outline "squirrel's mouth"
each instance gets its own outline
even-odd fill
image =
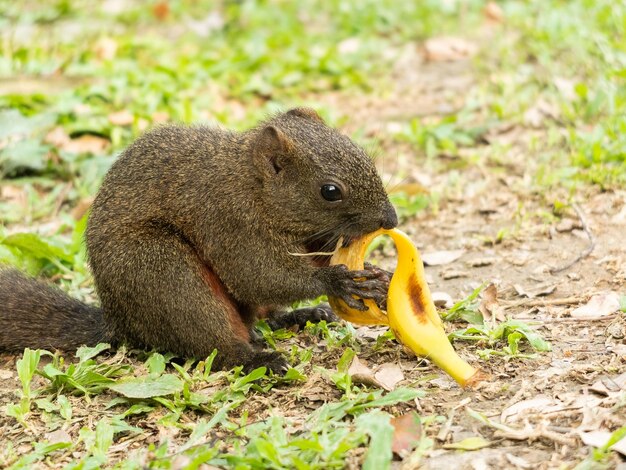
[[[345,234],[334,234],[327,237],[319,238],[305,242],[304,247],[306,252],[312,256],[308,257],[315,266],[320,267],[329,266],[332,255],[340,241],[342,247],[348,247],[353,240],[358,237]]]
[[[329,266],[332,253],[335,249],[337,243],[337,239],[331,240],[315,239],[317,240],[310,241],[304,244],[306,252],[311,255],[309,259],[312,264],[318,267],[322,267]]]

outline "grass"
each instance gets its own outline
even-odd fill
[[[326,94],[364,95],[394,86],[388,73],[401,51],[431,36],[457,34],[486,45],[472,61],[479,83],[469,90],[463,108],[440,118],[408,118],[390,137],[394,144],[406,145],[419,163],[452,172],[458,185],[465,184],[458,171],[473,165],[503,172],[516,164],[539,193],[564,188],[568,200],[595,186],[608,191],[626,186],[626,4],[621,1],[502,1],[505,25],[486,25],[482,11],[486,3],[478,0],[442,2],[345,1],[141,2],[116,2],[0,0],[0,190],[0,260],[35,275],[51,278],[74,296],[93,302],[93,290],[82,240],[86,219],[80,207],[88,203],[118,152],[146,128],[164,121],[213,123],[243,129],[276,110],[298,104],[313,104],[333,125],[347,122],[349,112],[320,103]],[[202,463],[239,468],[343,468],[347,462],[362,462],[365,469],[390,467],[393,417],[405,411],[421,390],[400,388],[388,393],[353,383],[346,369],[359,346],[352,327],[320,324],[306,331],[311,343],[322,343],[335,357],[336,370],[317,365],[312,348],[291,342],[292,332],[261,330],[273,348],[283,348],[294,366],[284,379],[259,369],[245,376],[240,370],[213,372],[210,357],[198,362],[177,363],[172,357],[138,351],[110,351],[106,345],[79,350],[75,358],[27,350],[16,365],[21,387],[4,412],[26,435],[25,440],[0,448],[0,462],[12,468],[32,468],[35,464],[97,469],[113,457],[116,468],[197,468]],[[509,321],[486,325],[477,309],[477,291],[446,313],[450,320],[470,323],[450,337],[481,344],[484,359],[499,355],[523,360],[550,347],[527,325]],[[335,389],[326,402],[305,418],[277,409],[250,409],[271,392],[301,393],[311,374],[324,374]],[[443,187],[441,195],[392,195],[404,221],[454,189]],[[506,126],[532,127],[538,118],[540,132],[524,142],[485,143]],[[127,453],[135,438],[158,428],[160,439]],[[426,431],[414,444],[419,454],[434,445]],[[536,158],[511,161],[505,156],[517,149]],[[443,418],[425,414],[419,418],[424,429]],[[383,335],[376,344],[382,351],[392,335]],[[504,230],[493,237],[494,245],[508,235]],[[92,406],[95,414],[88,419],[81,412]],[[606,459],[607,448],[589,458]],[[74,440],[64,430],[79,427]]]

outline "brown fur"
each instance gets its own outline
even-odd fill
[[[273,306],[329,294],[350,298],[354,292],[373,299],[372,280],[362,291],[347,270],[291,255],[316,248],[332,249],[340,235],[348,239],[383,227],[392,228],[398,221],[370,158],[353,141],[327,126],[313,110],[297,109],[278,115],[249,131],[238,133],[207,127],[165,126],[149,132],[132,144],[109,170],[93,204],[86,234],[88,254],[102,309],[85,306],[63,294],[10,271],[0,274],[0,350],[14,350],[29,346],[69,349],[103,340],[135,344],[202,359],[218,348],[217,364],[225,368],[241,364],[249,368],[262,364],[279,369],[285,361],[278,354],[253,347],[248,330],[258,312]],[[327,203],[320,195],[320,183],[330,180],[340,183],[348,191],[342,204]]]

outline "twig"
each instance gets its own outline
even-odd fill
[[[586,249],[582,252],[573,260],[559,267],[549,269],[549,273],[554,274],[560,272],[569,268],[583,259],[589,255],[594,250],[596,241],[594,236],[590,229],[583,212],[581,208],[575,203],[573,203],[572,206],[576,212],[589,241],[589,244]]]
[[[574,323],[588,321],[601,321],[612,320],[617,318],[618,314],[609,315],[598,317],[571,317],[559,318],[541,319],[526,317],[516,317],[515,319],[523,321],[530,321],[540,323]]]
[[[569,305],[578,304],[587,299],[589,296],[575,296],[571,297],[551,299],[523,299],[516,301],[502,301],[502,305],[506,308],[523,306],[526,307],[538,307],[554,305]]]

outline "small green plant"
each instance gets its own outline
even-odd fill
[[[442,314],[443,319],[449,321],[463,320],[471,325],[466,328],[449,333],[450,340],[466,340],[484,342],[491,347],[504,341],[506,345],[499,349],[488,348],[477,352],[483,359],[494,355],[521,358],[534,358],[534,354],[525,354],[520,349],[520,340],[525,339],[534,351],[542,352],[551,351],[551,345],[546,341],[528,324],[519,320],[511,319],[495,324],[486,324],[482,314],[479,310],[480,301],[479,294],[484,289],[484,284],[477,288],[466,298],[458,302],[446,312]]]
[[[19,421],[23,426],[27,426],[26,417],[30,411],[32,399],[38,394],[31,390],[31,384],[33,377],[37,370],[42,352],[38,350],[33,350],[26,348],[23,353],[23,357],[17,361],[16,365],[18,374],[22,387],[20,401],[18,404],[10,404],[6,406],[6,414],[13,417]]]

